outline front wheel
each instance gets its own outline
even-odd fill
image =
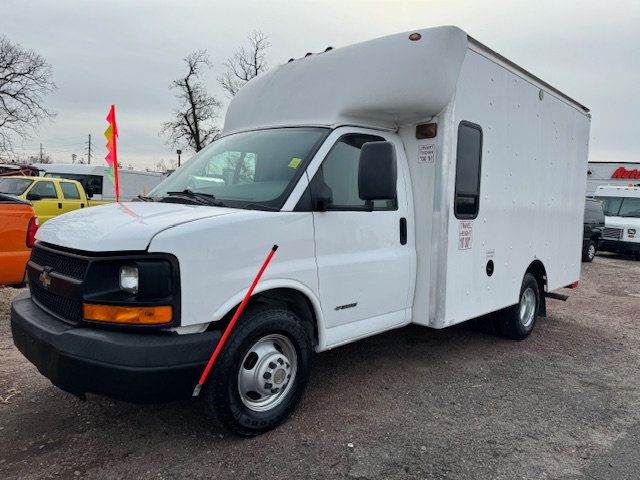
[[[522,340],[528,337],[533,330],[538,316],[541,294],[537,280],[531,273],[527,273],[524,277],[520,292],[519,303],[506,309],[497,320],[498,331],[505,337],[517,340]]]
[[[264,306],[257,306],[249,309],[229,337],[205,387],[204,393],[205,407],[208,413],[216,417],[224,427],[241,436],[255,436],[274,428],[286,420],[294,410],[302,397],[310,372],[312,347],[308,331],[297,316],[287,309]]]

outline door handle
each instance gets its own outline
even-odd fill
[[[62,203],[60,202],[58,202],[58,208],[61,209],[62,209]]]
[[[401,217],[399,225],[400,229],[400,241],[401,245],[406,245],[407,241],[407,221],[405,217]]]

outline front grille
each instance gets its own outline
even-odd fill
[[[44,289],[40,286],[36,274],[29,278],[29,285],[32,297],[38,304],[57,316],[64,320],[75,324],[81,322],[82,318],[82,303],[74,299],[64,297]]]
[[[78,279],[83,279],[87,269],[88,263],[86,260],[65,254],[43,249],[36,246],[33,248],[30,259],[34,263],[42,267],[51,267],[51,270],[66,276]]]
[[[31,266],[28,268],[29,286],[33,300],[43,308],[66,322],[76,324],[82,321],[82,301],[68,291],[69,286],[73,286],[72,282],[84,279],[88,266],[88,260],[70,255],[64,252],[55,251],[35,246],[32,250],[30,261]],[[64,277],[58,277],[53,285],[44,287],[40,277],[43,271],[58,274]],[[73,280],[64,280],[65,276]]]
[[[623,229],[619,228],[611,228],[605,227],[607,228],[604,228],[602,237],[605,239],[612,240],[621,240],[623,235]]]

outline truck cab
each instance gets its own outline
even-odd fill
[[[0,193],[12,194],[31,202],[41,224],[58,215],[87,207],[88,201],[86,194],[81,184],[76,181],[53,178],[33,177],[4,177],[0,178]]]
[[[390,36],[293,60],[249,82],[231,101],[222,134],[137,202],[112,204],[73,212],[50,221],[40,230],[28,265],[30,291],[12,302],[12,328],[15,344],[56,386],[80,396],[92,392],[139,403],[188,398],[216,346],[222,347],[203,390],[204,404],[227,428],[245,437],[260,434],[282,423],[299,403],[309,376],[312,351],[320,352],[411,323],[440,329],[488,314],[500,334],[517,341],[526,339],[545,310],[545,293],[573,284],[579,279],[589,126],[589,109],[453,27],[440,27]],[[279,247],[237,324],[220,342],[267,252],[276,243]],[[527,178],[523,186],[512,178]]]
[[[26,279],[26,265],[29,258],[31,248],[35,241],[35,236],[38,226],[38,221],[33,208],[28,201],[15,196],[0,193],[0,232],[0,286],[23,286]]]
[[[585,203],[584,222],[583,244],[582,249],[582,262],[591,262],[595,257],[598,246],[602,238],[602,233],[605,226],[605,217],[603,209],[603,202],[599,200],[587,198]]]
[[[632,255],[640,261],[640,184],[630,184],[626,186],[601,186],[596,189],[595,198],[604,203],[605,226],[599,248],[603,251],[613,252],[623,254]]]

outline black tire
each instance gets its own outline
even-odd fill
[[[523,340],[527,338],[533,330],[537,319],[540,306],[540,290],[539,285],[534,275],[530,273],[526,273],[523,280],[519,297],[519,303],[504,310],[496,320],[496,326],[499,333],[505,337],[516,340]],[[531,291],[536,299],[533,302],[533,317],[527,314],[523,320],[521,313],[521,308],[523,304],[526,291]],[[526,293],[528,298],[530,293]]]
[[[206,413],[216,418],[227,429],[241,436],[248,437],[259,435],[276,427],[285,421],[295,409],[303,394],[309,377],[311,366],[312,344],[308,331],[298,317],[292,312],[284,308],[260,305],[248,308],[234,328],[214,366],[204,388],[204,398]],[[239,375],[243,361],[247,364],[245,357],[260,340],[270,335],[279,335],[287,338],[294,348],[297,356],[296,372],[288,389],[279,403],[269,410],[263,411],[256,411],[245,404],[239,390]]]
[[[595,256],[597,249],[596,243],[592,240],[589,240],[587,244],[585,246],[582,253],[582,261],[585,262],[592,262]]]

